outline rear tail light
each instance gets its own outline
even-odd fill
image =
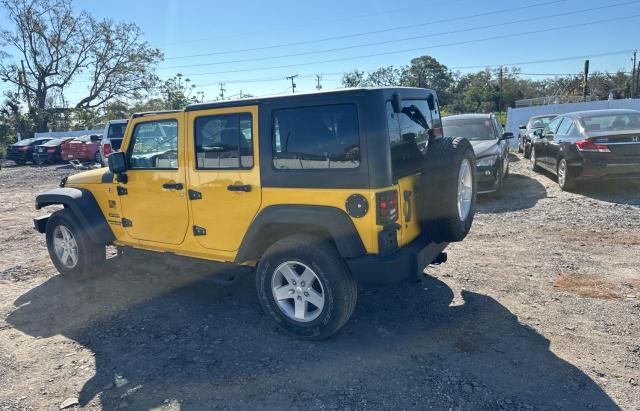
[[[47,151],[50,153],[54,153],[56,150],[56,148],[49,148]]]
[[[590,139],[584,139],[576,142],[576,146],[579,151],[584,152],[594,152],[609,153],[610,151],[609,146],[602,144],[596,144]]]
[[[105,143],[103,146],[103,156],[106,157],[111,154],[112,150],[111,145],[110,143]]]
[[[377,224],[383,226],[397,221],[398,217],[398,194],[396,190],[387,191],[378,193],[376,195]]]
[[[20,151],[24,152],[29,151],[30,147],[26,146],[28,147],[21,147],[16,150]]]

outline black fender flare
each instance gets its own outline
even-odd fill
[[[36,210],[52,205],[62,205],[72,211],[81,225],[86,231],[90,239],[97,244],[106,244],[114,241],[115,237],[96,200],[92,193],[88,190],[75,188],[56,188],[37,195],[36,200]]]
[[[345,211],[334,207],[307,205],[277,205],[264,208],[254,219],[244,237],[235,259],[235,263],[241,263],[258,260],[269,246],[274,242],[288,235],[310,232],[318,232],[325,233],[334,243],[340,255],[344,258],[353,258],[365,255],[366,251],[359,234],[350,218]]]

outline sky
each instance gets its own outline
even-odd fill
[[[78,10],[85,9],[96,17],[135,22],[143,29],[145,41],[164,52],[165,58],[156,72],[164,80],[180,72],[205,93],[205,100],[215,100],[220,93],[219,83],[224,83],[225,97],[248,93],[256,95],[291,93],[291,81],[285,78],[296,74],[296,92],[315,91],[316,75],[320,75],[323,89],[339,88],[342,73],[356,69],[368,71],[384,66],[400,66],[408,64],[412,58],[428,54],[455,71],[466,72],[503,65],[520,67],[525,77],[538,78],[583,71],[585,56],[591,59],[591,71],[631,71],[631,53],[640,43],[640,0],[518,0],[499,0],[488,2],[473,0],[450,0],[435,2],[365,0],[351,1],[340,0],[306,1],[280,0],[265,1],[117,0],[102,1],[88,0],[73,3]],[[68,98],[72,104],[81,98],[87,85],[80,81],[68,90]],[[0,28],[8,27],[6,16],[1,15]]]

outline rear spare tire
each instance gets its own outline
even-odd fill
[[[455,138],[444,137],[432,140],[429,145],[424,161],[418,192],[418,203],[423,229],[430,240],[438,242],[458,242],[463,240],[469,232],[475,215],[477,191],[476,164],[473,148],[467,139],[459,137]]]

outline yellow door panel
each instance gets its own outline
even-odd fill
[[[189,224],[188,204],[186,194],[186,173],[184,163],[184,113],[176,113],[154,116],[151,121],[142,117],[133,120],[128,129],[127,147],[123,147],[123,151],[127,153],[127,184],[120,184],[127,189],[126,195],[120,196],[122,208],[123,226],[127,233],[135,239],[168,244],[181,244],[184,240]]]
[[[419,175],[415,174],[407,177],[400,178],[398,182],[399,216],[399,222],[401,226],[399,233],[399,246],[403,246],[408,244],[416,238],[417,238],[421,231],[416,211],[416,188],[418,183]]]
[[[188,113],[189,179],[189,189],[198,193],[199,199],[190,200],[193,223],[199,233],[196,238],[200,245],[208,249],[224,251],[235,251],[239,249],[242,240],[251,222],[260,209],[262,198],[260,183],[258,152],[258,106],[247,106],[191,112]]]

